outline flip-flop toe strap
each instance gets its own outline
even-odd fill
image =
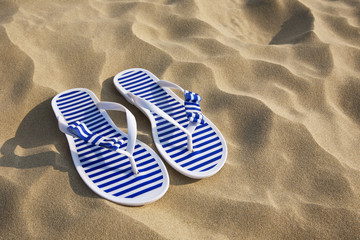
[[[200,124],[204,124],[205,122],[203,118],[203,114],[201,112],[200,104],[201,99],[200,95],[197,94],[187,90],[184,90],[184,94],[185,98],[184,104],[186,112],[187,117],[189,120],[189,121]]]
[[[101,135],[92,133],[87,127],[85,123],[78,121],[76,123],[69,125],[68,130],[71,133],[81,139],[89,143],[107,148],[108,148],[113,151],[117,150],[124,145],[125,142],[121,139],[117,138],[108,138]]]

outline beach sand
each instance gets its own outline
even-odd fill
[[[360,239],[360,5],[359,1],[281,0],[223,0],[89,1],[10,1],[0,1],[0,194],[0,239],[252,239]],[[91,89],[102,101],[113,101],[123,104],[135,115],[138,125],[138,138],[155,149],[148,119],[138,109],[127,102],[115,89],[111,79],[119,72],[133,66],[148,69],[160,78],[171,81],[202,96],[202,111],[221,131],[227,142],[229,155],[223,169],[212,177],[201,180],[193,180],[178,173],[166,164],[170,178],[170,187],[164,197],[154,203],[141,207],[125,207],[100,198],[85,185],[75,169],[65,136],[58,129],[56,119],[51,107],[51,100],[57,93],[71,88],[80,87]],[[120,129],[126,130],[125,116],[120,113],[109,113]]]

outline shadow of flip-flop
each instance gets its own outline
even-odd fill
[[[0,159],[0,167],[4,167],[22,169],[27,169],[51,166],[57,170],[68,173],[70,184],[75,193],[83,196],[96,198],[98,196],[90,190],[81,179],[74,166],[65,135],[59,131],[56,119],[51,107],[51,97],[31,110],[24,118],[21,122],[16,132],[15,137],[7,140],[0,149],[2,156]]]

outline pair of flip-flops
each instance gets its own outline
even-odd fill
[[[52,106],[59,123],[60,130],[66,134],[73,160],[77,170],[84,181],[94,192],[103,197],[116,203],[133,206],[143,205],[157,200],[163,196],[169,187],[169,177],[165,166],[158,155],[148,146],[136,139],[137,133],[136,120],[130,111],[120,104],[111,102],[101,102],[89,89],[77,88],[61,92],[52,99]],[[114,77],[114,83],[119,92],[131,103],[138,107],[150,119],[155,144],[162,157],[177,171],[191,178],[199,179],[211,176],[220,170],[224,164],[227,156],[226,142],[220,132],[211,121],[202,115],[199,103],[201,99],[199,95],[185,90],[173,83],[159,79],[147,70],[137,68],[123,71]],[[118,129],[107,114],[105,110],[125,111],[127,119],[128,135]],[[172,92],[169,88],[179,89],[184,92],[185,102]]]

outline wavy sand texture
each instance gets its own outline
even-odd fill
[[[144,239],[360,239],[360,5],[359,1],[281,0],[163,0],[133,1],[4,1],[0,2],[0,127],[0,239],[74,239],[79,238]],[[120,71],[132,67],[146,68],[161,78],[175,82],[187,89],[198,92],[203,98],[202,109],[223,133],[228,142],[229,156],[224,168],[214,177],[198,181],[190,180],[168,167],[171,184],[169,191],[161,200],[143,207],[131,208],[120,206],[100,198],[85,186],[74,168],[65,137],[59,132],[50,104],[51,98],[61,91],[75,87],[87,87],[103,100],[121,102],[134,113],[138,122],[140,140],[154,148],[149,123],[145,116],[117,93],[112,83],[112,77]],[[125,117],[120,114],[111,114],[120,127],[125,127]]]

